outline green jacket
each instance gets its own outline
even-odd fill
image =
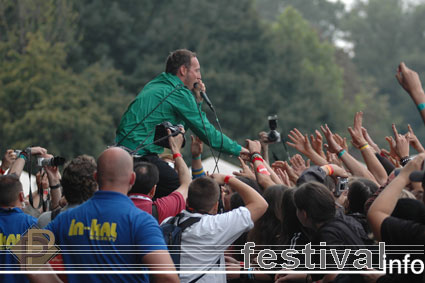
[[[164,97],[171,93],[171,94],[146,120],[134,129],[120,144],[134,150],[142,143],[145,145],[152,143],[155,131],[155,126],[165,121],[170,121],[173,125],[182,124],[186,129],[189,128],[206,144],[210,141],[212,148],[220,151],[221,141],[221,134],[207,119],[205,113],[201,110],[201,114],[205,123],[206,133],[198,110],[198,106],[191,91],[183,85],[182,81],[177,76],[167,73],[162,73],[146,85],[127,109],[122,118],[116,132],[116,142],[118,142],[129,132],[148,114],[157,106]],[[241,150],[241,146],[223,134],[223,145],[221,151],[225,153],[238,156]],[[163,148],[152,144],[138,151],[138,154],[156,153],[158,154],[163,152]]]

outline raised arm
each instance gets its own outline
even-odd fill
[[[193,137],[195,136],[191,135],[191,148],[192,162],[191,160],[192,168],[192,175],[193,179],[204,176],[206,175],[203,168],[201,156],[203,151],[203,142],[197,137]]]
[[[425,152],[425,150],[421,143],[415,134],[409,123],[408,125],[409,139],[409,143],[418,153],[422,153]]]
[[[410,96],[413,101],[417,107],[425,124],[425,94],[423,89],[421,83],[419,76],[416,72],[410,69],[406,66],[404,62],[401,62],[398,67],[397,74],[396,72],[396,77],[399,83],[405,90]]]
[[[59,202],[62,196],[61,186],[60,182],[61,178],[61,176],[59,172],[58,167],[54,166],[44,166],[44,168],[47,174],[50,189],[51,199],[51,210],[53,210],[59,206]],[[54,157],[52,156],[50,155],[50,157]]]
[[[198,137],[207,145],[221,152],[237,156],[239,156],[243,148],[238,143],[219,131],[211,124],[207,118],[205,113],[200,109],[200,105],[197,105],[194,96],[188,91],[181,91],[174,94],[179,97],[177,99],[182,102],[177,105],[173,105],[175,111],[184,121],[186,126],[188,126],[193,132]]]
[[[363,166],[360,162],[350,155],[348,151],[343,149],[334,139],[333,134],[327,125],[324,126],[326,127],[320,126],[326,138],[328,143],[326,148],[331,152],[337,154],[340,159],[341,159],[348,170],[355,176],[364,177],[376,182],[376,180],[367,168]]]
[[[391,215],[396,205],[399,198],[401,192],[410,182],[409,178],[410,174],[414,171],[420,170],[423,162],[425,158],[425,153],[422,153],[417,156],[411,161],[401,170],[399,174],[379,195],[372,204],[368,212],[367,218],[374,234],[377,239],[381,241],[381,227],[382,223],[387,217]]]
[[[251,155],[251,161],[254,167],[254,171],[258,182],[264,189],[268,188],[268,187],[276,184],[276,182],[272,180],[271,173],[267,167],[266,168],[266,163],[259,152],[261,151],[261,146],[259,141],[253,141],[248,139],[247,142],[247,147]],[[278,178],[277,175],[276,178]]]
[[[169,139],[170,148],[173,154],[173,157],[175,161],[175,167],[178,173],[180,185],[176,190],[178,192],[182,194],[186,201],[188,193],[188,188],[191,181],[191,175],[187,166],[184,160],[180,151],[183,143],[183,136],[184,132],[174,137],[170,136]],[[167,130],[169,135],[171,134],[170,130]]]
[[[315,164],[320,166],[323,165],[327,164],[327,161],[321,156],[313,149],[307,136],[308,135],[303,135],[298,129],[294,128],[294,129],[290,131],[289,138],[293,143],[287,142],[288,145],[296,149],[307,157]]]
[[[213,174],[212,177],[216,180],[218,184],[222,184],[226,183],[230,186],[232,190],[236,191],[241,197],[245,204],[245,206],[250,212],[252,221],[254,222],[260,218],[266,211],[268,207],[267,203],[261,195],[253,188],[234,177],[227,176],[222,174]]]
[[[14,174],[19,178],[22,173],[23,170],[26,162],[31,156],[38,156],[43,155],[47,153],[47,150],[41,147],[28,147],[28,148],[21,152],[17,159],[15,161],[10,169],[8,174]]]
[[[352,138],[352,142],[353,146],[360,150],[360,151],[369,171],[372,173],[377,182],[381,185],[385,184],[387,180],[388,176],[384,168],[376,156],[375,151],[372,146],[368,143],[363,134],[362,127],[363,112],[357,112],[355,115],[353,128],[349,127],[348,130]]]
[[[265,132],[263,131],[259,133],[259,140],[261,144],[261,153],[264,159],[267,164],[270,164],[269,155],[269,149],[268,134]]]
[[[313,134],[310,135],[311,143],[312,147],[315,151],[317,153],[323,158],[326,159],[326,156],[323,150],[323,138],[321,134],[318,130],[315,130],[316,137],[315,138]]]

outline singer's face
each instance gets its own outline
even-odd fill
[[[191,65],[189,69],[187,69],[186,74],[183,81],[184,85],[190,89],[192,91],[195,83],[200,81],[201,80],[201,76],[200,65],[198,59],[195,57],[194,56],[191,60]]]

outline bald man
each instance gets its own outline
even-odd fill
[[[177,274],[166,274],[165,271],[176,271],[163,239],[162,233],[155,219],[147,213],[137,208],[127,196],[128,193],[135,181],[132,157],[125,151],[119,148],[111,148],[106,150],[99,156],[95,175],[99,188],[92,198],[78,207],[60,214],[45,228],[53,231],[57,243],[63,251],[63,258],[67,270],[84,270],[88,271],[99,270],[111,271],[111,273],[85,274],[79,275],[71,274],[67,275],[69,282],[85,281],[90,282],[150,282],[147,274],[117,274],[117,271],[142,271],[147,269],[157,271],[163,271],[163,273],[153,275],[154,280],[160,282],[178,282]],[[66,254],[65,250],[76,251]]]

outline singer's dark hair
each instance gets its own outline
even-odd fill
[[[190,68],[191,64],[191,58],[196,57],[196,53],[186,49],[179,49],[170,53],[167,59],[165,72],[168,73],[172,73],[170,74],[176,75],[179,68],[183,65],[187,67],[188,68]]]

